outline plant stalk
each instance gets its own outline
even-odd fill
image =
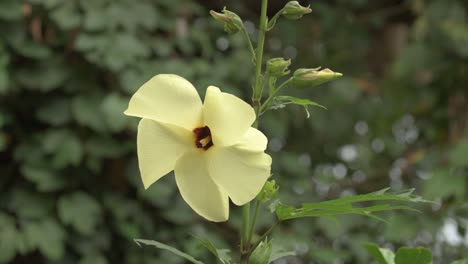
[[[262,0],[261,14],[259,28],[258,39],[258,43],[256,51],[256,62],[255,79],[253,95],[252,100],[253,106],[255,110],[257,115],[258,120],[259,111],[261,106],[261,100],[263,88],[262,74],[263,56],[265,37],[267,29],[267,10],[268,0]]]
[[[255,229],[258,216],[259,210],[261,203],[259,200],[257,200],[255,206],[253,218],[252,223],[250,227],[250,229],[247,242],[250,244],[252,240],[253,234],[255,233]]]
[[[258,119],[260,111],[261,105],[262,90],[263,90],[262,83],[263,85],[262,76],[262,67],[263,53],[265,38],[267,22],[267,10],[268,0],[262,0],[261,13],[259,26],[258,43],[257,48],[255,51],[256,58],[255,59],[256,64],[254,89],[253,90],[252,102],[256,115],[256,119],[253,125],[256,128],[258,125]],[[248,203],[243,206],[242,226],[241,237],[241,250],[240,264],[249,264],[249,257],[251,252],[250,247],[250,232],[254,232],[249,230],[250,214],[250,203]],[[251,228],[254,229],[253,225]]]

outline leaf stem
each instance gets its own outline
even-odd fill
[[[249,49],[251,54],[253,64],[256,65],[256,55],[255,50],[253,46],[249,35],[245,27],[246,26],[242,26],[242,30],[241,30],[244,36],[245,37],[248,44]]]
[[[267,31],[271,30],[274,26],[276,24],[276,20],[280,17],[284,10],[284,8],[280,10],[270,19],[270,20],[267,27]]]
[[[264,113],[264,112],[269,106],[271,102],[281,89],[287,85],[292,81],[292,78],[290,78],[284,82],[275,90],[269,96],[265,102],[264,102],[259,111],[260,114]]]

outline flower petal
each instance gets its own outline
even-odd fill
[[[216,222],[220,222],[228,220],[229,214],[229,203],[228,196],[209,176],[204,151],[196,150],[184,154],[176,163],[175,170],[176,183],[183,198],[190,207],[197,213],[208,220]]]
[[[237,148],[249,151],[258,151],[262,152],[266,149],[268,141],[267,137],[260,131],[259,130],[252,127],[250,127],[245,134],[239,143],[237,143],[233,146]]]
[[[207,88],[203,109],[203,117],[206,125],[210,128],[212,135],[213,143],[222,146],[229,146],[238,142],[247,131],[256,118],[254,110],[251,106],[242,100],[235,96],[227,93],[222,93],[218,88],[211,86]]]
[[[194,145],[192,132],[182,128],[172,125],[161,123],[148,119],[142,119],[139,124],[138,128],[137,143],[137,148],[140,171],[142,179],[145,189],[165,175],[174,169],[177,160],[182,154],[190,149]]]
[[[210,175],[219,186],[224,189],[231,199],[237,205],[242,205],[254,199],[261,190],[264,184],[270,175],[272,161],[270,156],[262,152],[253,152],[234,147],[216,147],[216,145],[205,152],[208,156],[208,167]]]
[[[196,90],[192,84],[185,79],[179,76],[170,74],[161,74],[155,76],[150,80],[141,86],[135,94],[131,98],[128,109],[124,113],[127,115],[151,119],[157,121],[171,124],[186,128],[190,130],[201,125],[202,111],[202,102]]]

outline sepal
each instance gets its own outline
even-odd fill
[[[242,29],[243,25],[242,19],[235,13],[230,11],[225,8],[224,8],[221,13],[216,12],[212,10],[211,9],[210,13],[212,17],[223,25],[226,32],[231,34],[239,32]]]

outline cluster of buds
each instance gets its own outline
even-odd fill
[[[319,68],[303,69],[299,69],[295,71],[292,77],[292,84],[299,88],[307,88],[314,87],[332,80],[341,77],[342,73],[334,72],[328,68],[324,69]],[[277,18],[281,16],[288,19],[296,20],[302,18],[303,16],[312,12],[311,6],[303,6],[297,1],[290,1],[269,21],[267,29],[270,30],[275,25]],[[235,13],[224,8],[220,13],[211,10],[210,13],[212,17],[223,25],[225,31],[229,33],[236,33],[242,30],[244,26],[241,18]],[[286,60],[283,58],[274,58],[267,61],[266,66],[266,73],[272,78],[277,78],[287,75],[291,72],[288,68],[291,64],[291,60]]]

